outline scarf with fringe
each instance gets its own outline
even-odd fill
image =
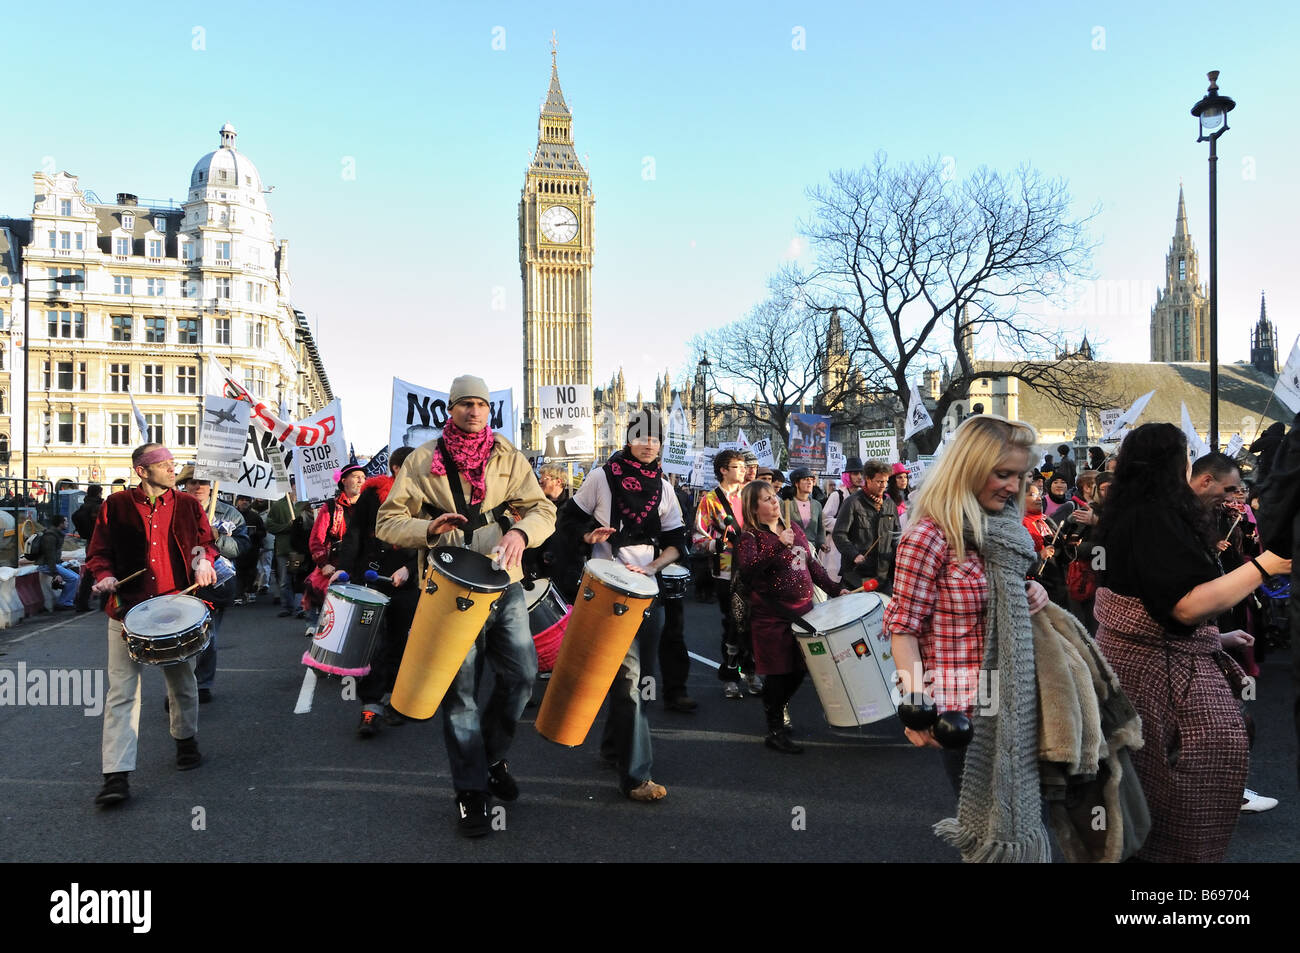
[[[975,712],[973,737],[966,754],[957,814],[934,825],[936,834],[958,849],[967,863],[1050,863],[1049,837],[1043,823],[1040,790],[1038,735],[1038,704],[1032,630],[1024,579],[1035,558],[1034,545],[1014,503],[1009,502],[1001,513],[987,515],[981,553],[988,581],[984,670],[997,673],[996,710]]]
[[[458,471],[468,480],[471,486],[469,505],[480,503],[485,498],[485,467],[494,445],[494,434],[490,426],[475,434],[466,433],[448,421],[443,431],[441,439]],[[431,460],[430,474],[434,476],[446,476],[446,468],[441,452],[435,447]]]

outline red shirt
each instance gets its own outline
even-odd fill
[[[959,564],[946,539],[932,519],[927,518],[905,532],[896,551],[894,593],[883,620],[886,635],[909,634],[917,637],[924,671],[924,687],[931,691],[939,711],[962,710],[970,714],[977,705],[986,634],[985,612],[989,586],[980,554],[968,545],[965,557]],[[982,690],[987,697],[989,685]]]

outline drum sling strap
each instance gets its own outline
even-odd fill
[[[463,528],[465,546],[470,548],[475,530],[493,521],[500,527],[503,535],[511,529],[511,521],[506,514],[509,508],[509,502],[504,502],[491,510],[487,516],[481,512],[481,503],[467,504],[458,469],[440,437],[437,442],[438,450],[443,460],[446,470],[449,486],[456,512],[469,520]]]
[[[725,512],[726,516],[734,521],[734,513],[725,495],[720,486],[714,488],[713,493]],[[721,571],[721,551],[712,553],[712,572],[715,577],[719,575]],[[725,540],[728,533],[735,531],[730,528],[724,528],[722,538]]]

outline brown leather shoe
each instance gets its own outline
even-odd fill
[[[667,788],[648,779],[636,787],[628,791],[626,795],[630,800],[641,802],[653,802],[664,798],[667,794]]]

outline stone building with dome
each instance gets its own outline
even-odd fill
[[[0,219],[0,474],[21,475],[22,427],[28,426],[30,478],[79,483],[131,481],[130,451],[141,442],[130,404],[133,395],[149,426],[149,439],[166,443],[180,460],[192,459],[197,442],[210,355],[257,396],[268,398],[297,420],[332,400],[330,384],[305,315],[293,307],[288,240],[276,239],[265,186],[254,163],[236,148],[236,130],[228,123],[220,129],[218,147],[200,158],[191,171],[185,202],[155,201],[120,192],[111,203],[102,200],[67,172],[36,172],[31,219]],[[23,344],[30,343],[30,398],[22,409]],[[30,305],[30,342],[22,342],[24,307]]]

